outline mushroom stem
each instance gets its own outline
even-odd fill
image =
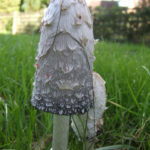
[[[70,117],[68,116],[64,116],[54,115],[53,118],[54,116],[53,121],[53,136],[52,149],[55,150],[67,150],[68,141],[69,127],[69,121]]]

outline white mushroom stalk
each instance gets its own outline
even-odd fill
[[[94,104],[93,78],[92,78],[94,55],[94,49],[93,26],[92,19],[88,8],[84,0],[52,0],[42,20],[41,33],[40,40],[38,48],[38,53],[36,59],[36,69],[33,92],[31,103],[37,109],[55,114],[54,119],[54,131],[53,140],[62,140],[61,143],[66,143],[66,138],[68,134],[68,125],[70,115],[79,114],[84,114],[89,111]],[[66,128],[64,133],[57,132],[60,128],[58,124],[64,116],[65,121],[67,122],[61,123],[62,128]],[[65,150],[66,147],[61,148],[54,144],[59,142],[57,141],[53,141],[53,150]],[[64,115],[61,119],[57,115]]]

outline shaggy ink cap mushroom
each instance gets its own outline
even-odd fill
[[[52,0],[42,20],[41,33],[37,56],[36,57],[36,71],[35,75],[33,92],[31,101],[33,106],[38,109],[43,111],[48,112],[55,114],[64,115],[83,114],[89,110],[93,105],[94,100],[93,91],[93,81],[92,77],[94,56],[94,50],[93,25],[89,10],[84,0]]]

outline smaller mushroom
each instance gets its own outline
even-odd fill
[[[93,78],[94,96],[94,107],[90,109],[88,113],[85,114],[80,116],[81,117],[77,116],[72,117],[72,121],[71,125],[73,129],[73,130],[77,136],[79,140],[83,140],[81,139],[84,138],[85,135],[84,134],[83,123],[87,122],[86,129],[86,139],[89,140],[94,139],[95,136],[96,138],[97,132],[98,134],[100,129],[101,131],[101,127],[103,123],[102,115],[106,109],[106,95],[105,82],[102,78],[98,73],[94,72],[93,74]]]

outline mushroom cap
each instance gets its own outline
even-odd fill
[[[62,115],[83,114],[89,110],[93,105],[93,101],[94,97],[93,92],[93,82],[92,75],[94,56],[94,48],[93,27],[91,16],[87,6],[83,0],[53,0],[50,4],[42,20],[41,34],[38,48],[38,52],[36,58],[36,69],[32,99],[31,101],[33,106],[38,109],[56,114]]]

